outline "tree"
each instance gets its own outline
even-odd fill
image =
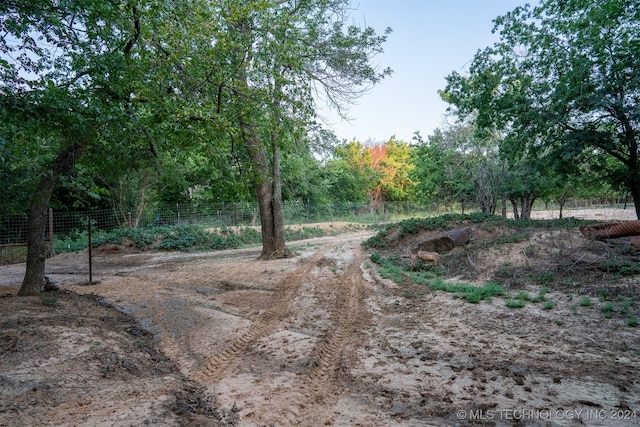
[[[389,74],[389,70],[378,71],[369,62],[380,51],[387,35],[378,36],[371,27],[345,26],[349,2],[345,0],[327,0],[312,2],[276,0],[233,0],[220,5],[211,4],[208,17],[209,34],[202,38],[199,50],[203,55],[199,62],[208,72],[204,74],[191,65],[192,72],[208,85],[198,89],[204,96],[200,114],[223,126],[246,147],[260,212],[263,248],[260,259],[269,259],[288,256],[289,252],[284,241],[284,223],[281,180],[281,154],[291,149],[291,142],[298,141],[315,119],[317,94],[323,93],[327,101],[341,111],[365,90]]]
[[[371,168],[378,173],[379,179],[378,183],[373,193],[373,199],[378,202],[389,201],[405,201],[410,200],[413,194],[413,183],[410,177],[411,172],[415,166],[411,163],[412,147],[408,144],[397,140],[392,136],[385,144],[366,147],[371,154],[372,163]]]
[[[545,0],[537,7],[524,6],[497,18],[495,28],[501,39],[491,48],[478,53],[471,64],[469,78],[453,73],[447,78],[448,84],[443,94],[463,115],[476,114],[478,127],[498,129],[506,135],[501,149],[535,156],[550,150],[567,158],[584,154],[611,157],[620,165],[616,179],[624,182],[635,203],[636,212],[640,218],[640,163],[639,159],[640,117],[636,102],[640,94],[640,81],[637,70],[640,66],[640,7],[635,0]]]
[[[475,134],[475,126],[468,124],[460,124],[443,130],[438,128],[425,142],[418,133],[414,138],[417,144],[414,160],[415,168],[411,175],[416,184],[416,189],[418,196],[438,203],[451,204],[460,204],[463,213],[467,206],[478,206],[482,212],[491,214],[495,212],[504,176],[504,163],[497,158],[497,141],[490,137],[481,138]]]
[[[332,200],[340,202],[365,202],[370,200],[371,194],[377,185],[378,175],[372,166],[372,161],[371,152],[367,150],[361,142],[354,140],[350,142],[336,147],[334,154],[334,158],[328,161],[326,168],[331,181],[330,185]]]
[[[24,187],[30,191],[27,266],[19,296],[39,294],[44,282],[46,213],[54,187],[62,177],[68,176],[82,155],[108,141],[114,142],[110,135],[118,134],[131,120],[132,97],[139,96],[135,82],[147,80],[150,68],[137,48],[143,33],[143,14],[153,8],[138,8],[135,4],[106,2],[89,0],[60,2],[52,0],[38,0],[29,2],[5,2],[0,5],[0,24],[4,33],[0,43],[0,82],[0,122],[11,124],[0,129],[0,139],[16,153],[20,144],[26,144],[26,151],[34,156],[33,168]]]

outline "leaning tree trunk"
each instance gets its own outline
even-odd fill
[[[509,199],[512,205],[514,220],[520,220],[520,216],[518,206],[516,199],[512,198]]]
[[[40,294],[44,284],[45,276],[45,262],[47,254],[45,242],[45,235],[47,224],[47,211],[54,187],[59,178],[69,172],[73,167],[75,162],[81,155],[86,146],[71,144],[59,153],[49,171],[43,175],[31,200],[28,217],[27,253],[26,272],[21,287],[18,292],[18,296],[31,296]]]

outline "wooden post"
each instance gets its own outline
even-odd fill
[[[89,265],[89,283],[93,283],[92,274],[92,237],[91,230],[92,232],[91,223],[91,218],[89,215],[88,220],[88,243]]]
[[[48,209],[49,232],[50,251],[50,255],[51,257],[55,255],[54,242],[54,236],[53,231],[54,233],[53,224],[53,212],[52,207]]]

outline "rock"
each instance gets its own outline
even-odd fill
[[[439,258],[439,254],[436,252],[422,251],[418,251],[416,257],[428,265],[438,265]]]
[[[456,246],[461,246],[467,244],[470,240],[472,231],[470,227],[461,228],[452,230],[430,236],[426,236],[414,242],[414,244],[411,252],[415,253],[419,251],[436,252],[444,252],[452,250]]]

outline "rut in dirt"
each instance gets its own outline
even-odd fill
[[[308,374],[308,381],[312,386],[325,384],[332,379],[339,366],[341,354],[356,323],[361,313],[361,295],[362,291],[360,267],[362,260],[362,250],[358,248],[354,250],[355,254],[354,259],[345,273],[337,278],[336,283],[338,289],[336,301],[336,309],[332,317],[332,325],[328,332],[328,336],[317,346],[316,355]]]
[[[358,246],[354,251],[354,258],[346,271],[332,281],[337,290],[335,310],[332,314],[330,325],[326,330],[327,336],[315,347],[309,369],[306,375],[302,376],[298,385],[292,395],[286,398],[292,403],[288,406],[291,417],[291,424],[311,425],[318,422],[318,417],[324,417],[332,413],[331,408],[335,402],[339,393],[338,379],[342,362],[342,355],[347,345],[351,342],[353,333],[359,328],[364,328],[366,323],[363,316],[364,298],[364,288],[361,270],[362,256],[362,251]],[[324,423],[333,424],[330,416]]]
[[[262,316],[252,323],[244,334],[223,351],[208,358],[204,367],[200,372],[192,374],[193,379],[204,385],[210,384],[232,374],[235,360],[247,350],[254,342],[276,330],[279,322],[286,317],[290,310],[291,304],[297,293],[300,286],[309,275],[312,270],[332,247],[328,247],[317,252],[280,283],[272,299],[273,304]]]

